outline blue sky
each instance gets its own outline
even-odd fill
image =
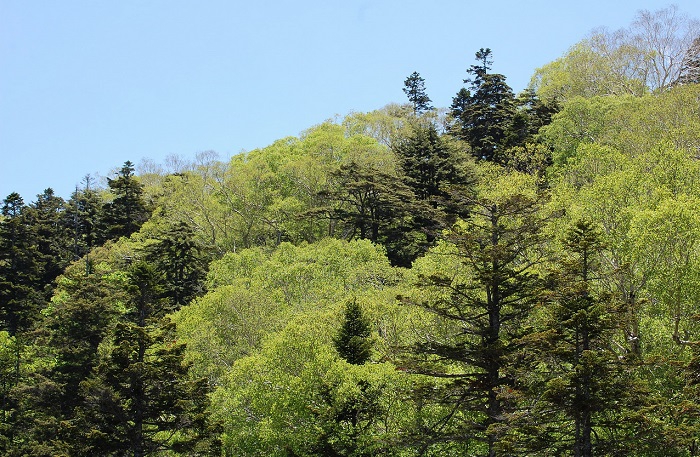
[[[426,81],[427,92],[437,107],[449,106],[479,48],[491,47],[494,57],[494,70],[504,74],[515,91],[524,89],[535,69],[557,58],[596,27],[618,28],[628,26],[639,9],[657,10],[670,4],[662,1],[476,1],[346,0],[342,1],[132,0],[0,0],[0,199],[16,190],[28,204],[48,186],[65,199],[86,174],[107,176],[127,160],[138,163],[145,157],[161,163],[171,153],[190,159],[200,151],[215,150],[223,160],[244,150],[262,147],[338,115],[376,109],[392,102],[405,102],[403,80],[417,70]],[[675,1],[683,13],[700,19],[700,1]]]

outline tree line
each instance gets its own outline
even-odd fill
[[[529,88],[516,96],[503,75],[492,72],[493,51],[481,47],[450,107],[436,110],[418,71],[403,81],[408,102],[322,124],[222,163],[205,153],[198,162],[166,174],[154,167],[138,176],[129,161],[101,188],[89,179],[65,201],[48,189],[28,205],[15,192],[3,200],[0,234],[0,448],[6,456],[42,455],[453,456],[470,455],[699,456],[698,337],[697,301],[700,288],[700,120],[697,63],[698,23],[672,8],[639,14],[628,30],[594,32],[559,59],[537,70]],[[658,24],[674,23],[675,34],[664,34]],[[654,47],[662,39],[669,43],[664,54]]]

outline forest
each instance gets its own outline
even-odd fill
[[[477,48],[449,107],[433,108],[427,81],[414,71],[402,82],[407,103],[392,103],[372,112],[355,112],[223,162],[209,151],[189,160],[172,157],[164,164],[126,162],[102,184],[88,175],[67,200],[48,188],[29,203],[15,192],[3,199],[0,220],[0,454],[8,456],[661,456],[700,456],[700,22],[671,7],[653,12],[641,11],[626,30],[592,32],[558,59],[537,69],[528,88],[517,95],[492,65],[498,50]]]

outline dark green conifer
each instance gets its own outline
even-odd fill
[[[407,370],[441,380],[428,388],[415,390],[416,400],[420,407],[432,410],[433,418],[428,422],[420,422],[413,438],[421,449],[427,450],[436,445],[450,447],[457,454],[497,456],[502,436],[502,426],[509,411],[516,407],[515,401],[507,395],[513,388],[515,381],[507,368],[523,349],[518,341],[530,332],[524,323],[538,301],[542,286],[540,278],[529,267],[541,262],[540,249],[543,242],[541,231],[544,222],[539,210],[544,202],[544,196],[529,196],[516,192],[496,202],[487,198],[464,196],[470,208],[470,218],[456,226],[444,236],[454,247],[454,251],[447,255],[454,261],[455,270],[420,278],[419,286],[428,291],[431,298],[415,300],[403,298],[404,302],[422,307],[437,317],[436,328],[437,335],[428,335],[406,349],[406,358],[401,362]]]
[[[414,114],[419,114],[434,108],[430,105],[431,100],[426,93],[425,88],[425,80],[417,72],[413,72],[404,82],[404,86],[403,90],[413,107]]]
[[[579,221],[570,230],[564,242],[564,252],[550,281],[549,307],[543,332],[530,336],[530,352],[526,355],[532,362],[519,378],[529,385],[524,391],[528,400],[524,409],[527,413],[514,416],[513,430],[526,444],[522,447],[514,446],[510,451],[537,452],[549,455],[569,454],[578,457],[590,457],[594,455],[611,455],[628,450],[644,448],[641,442],[652,439],[650,430],[635,443],[627,442],[628,436],[622,429],[635,426],[633,418],[635,406],[645,403],[639,396],[643,390],[641,385],[635,381],[632,370],[613,349],[612,342],[621,326],[615,299],[598,286],[601,272],[600,263],[603,246],[600,233],[589,222]]]
[[[395,265],[408,266],[425,247],[425,236],[416,225],[414,215],[432,210],[425,202],[418,201],[410,188],[399,177],[353,162],[342,165],[330,175],[334,181],[332,186],[318,195],[328,202],[328,206],[320,208],[308,214],[325,214],[333,220],[332,226],[343,237],[349,239],[367,239],[385,246],[390,260]]]
[[[175,455],[217,455],[218,440],[206,416],[209,388],[206,379],[190,379],[189,374],[190,365],[184,361],[185,345],[177,341],[175,326],[165,315],[168,307],[164,306],[159,278],[155,268],[144,262],[137,262],[129,268],[131,305],[123,321],[118,322],[110,340],[109,349],[88,380],[81,383],[81,392],[85,400],[78,412],[77,423],[82,424],[81,449],[76,455],[122,455],[147,456],[169,451]]]
[[[503,149],[506,138],[515,113],[515,98],[511,88],[507,85],[505,76],[488,72],[491,68],[491,50],[482,48],[476,53],[476,57],[480,64],[471,66],[467,72],[472,76],[463,82],[470,83],[470,91],[462,88],[454,98],[451,107],[451,112],[454,123],[451,130],[454,136],[467,142],[471,147],[471,152],[478,160],[497,161],[499,152]]]
[[[29,206],[28,217],[36,238],[37,260],[41,270],[41,275],[36,286],[37,291],[43,293],[45,301],[49,300],[52,294],[54,280],[61,274],[72,258],[71,251],[71,240],[64,224],[65,201],[61,198],[56,196],[51,188],[47,188],[43,193],[38,195],[36,201]]]
[[[143,186],[138,181],[134,173],[134,167],[131,161],[126,161],[115,179],[108,179],[109,187],[114,196],[113,200],[104,206],[104,223],[107,239],[115,239],[124,236],[128,236],[137,231],[150,216],[143,198]]]
[[[29,330],[31,326],[38,316],[38,311],[42,304],[42,297],[37,291],[40,287],[42,275],[34,228],[27,216],[28,208],[18,193],[12,193],[4,200],[1,212],[4,217],[0,223],[0,330],[6,330],[12,335]]]
[[[183,222],[177,222],[158,235],[154,243],[148,245],[146,251],[146,257],[155,267],[161,277],[162,291],[162,297],[167,300],[165,306],[174,311],[187,304],[194,298],[203,293],[203,285],[207,270],[207,258],[202,244],[198,242],[192,229],[189,225]]]
[[[76,188],[66,205],[63,223],[71,237],[71,247],[74,261],[81,258],[87,254],[91,249],[103,243],[106,239],[104,223],[103,204],[96,189],[92,187],[92,179],[88,174],[84,180],[85,186],[81,189]]]
[[[372,343],[370,338],[371,334],[371,325],[364,315],[360,306],[356,300],[347,303],[345,307],[343,323],[341,328],[334,340],[335,347],[341,357],[351,364],[361,365],[367,362],[371,356]]]

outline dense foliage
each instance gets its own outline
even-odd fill
[[[88,176],[66,201],[48,189],[28,204],[15,192],[3,199],[0,221],[0,454],[11,456],[155,455],[336,456],[591,455],[700,456],[700,107],[697,23],[671,8],[654,13],[642,12],[630,29],[615,34],[599,31],[574,46],[566,55],[537,71],[528,90],[515,95],[502,74],[491,73],[493,52],[482,47],[448,110],[432,108],[424,79],[415,71],[403,83],[409,103],[320,124],[296,136],[221,162],[201,153],[193,163],[177,162],[168,173],[154,166],[139,174],[128,160],[101,188]],[[649,52],[662,24],[675,20],[677,35],[667,34],[669,55]]]

